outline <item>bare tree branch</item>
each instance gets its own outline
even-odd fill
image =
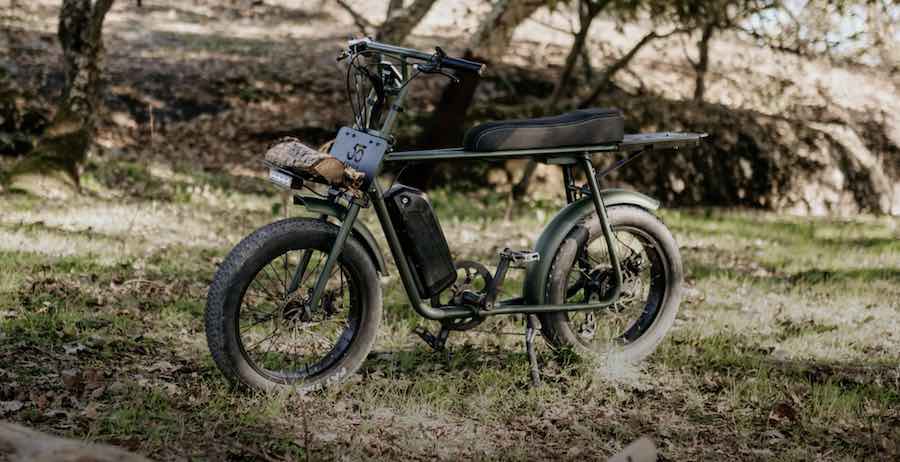
[[[405,40],[406,38],[430,10],[436,0],[414,0],[410,5],[398,12],[392,12],[391,16],[380,26],[377,36],[378,40],[390,43],[399,43]]]
[[[551,107],[555,107],[567,89],[576,65],[578,57],[585,46],[591,25],[598,14],[609,4],[610,0],[601,0],[596,2],[589,0],[581,0],[578,5],[579,15],[579,29],[574,35],[573,43],[566,58],[563,70],[551,97]]]
[[[370,30],[375,28],[373,24],[367,20],[355,10],[352,6],[348,4],[343,0],[335,0],[335,2],[351,16],[357,28],[361,31],[363,35],[368,35]]]
[[[579,105],[580,108],[585,108],[593,104],[608,87],[613,77],[621,70],[626,67],[642,48],[651,42],[656,39],[669,37],[676,34],[689,33],[690,29],[677,29],[661,35],[653,31],[647,34],[631,48],[628,52],[606,68],[601,75],[599,82],[590,96],[583,100]]]

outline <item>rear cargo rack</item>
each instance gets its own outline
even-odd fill
[[[619,145],[619,151],[631,151],[645,149],[678,149],[682,147],[691,147],[698,146],[702,138],[709,136],[705,133],[688,133],[666,132],[659,132],[657,133],[631,134],[625,134],[623,140]]]
[[[390,152],[383,159],[388,162],[411,161],[428,161],[462,159],[496,159],[519,158],[534,158],[550,161],[568,159],[572,154],[585,153],[610,152],[626,152],[639,150],[674,149],[699,145],[701,139],[708,135],[704,133],[692,133],[658,132],[660,133],[626,134],[621,142],[601,145],[563,147],[557,148],[545,148],[483,152],[465,151],[461,148],[453,148],[426,150]]]

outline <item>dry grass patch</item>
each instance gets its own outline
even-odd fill
[[[224,193],[224,188],[208,186],[205,194],[185,201],[126,195],[128,203],[93,197],[64,204],[37,204],[19,196],[3,200],[0,230],[7,238],[0,255],[0,396],[4,418],[61,434],[117,444],[156,458],[384,459],[587,459],[606,457],[640,435],[651,435],[667,459],[841,459],[897,457],[900,438],[900,347],[896,326],[900,253],[893,239],[897,222],[881,218],[812,222],[769,214],[734,211],[663,211],[682,246],[687,272],[687,296],[674,331],[650,360],[638,367],[581,361],[539,346],[545,386],[531,389],[521,334],[524,324],[517,318],[490,320],[473,332],[451,336],[451,357],[429,351],[410,331],[422,322],[407,306],[394,270],[384,279],[386,318],[376,349],[359,373],[342,385],[306,396],[249,394],[226,385],[206,352],[202,321],[205,291],[217,263],[243,234],[285,213],[272,207],[281,200],[267,192]],[[507,212],[505,201],[490,193],[458,198],[440,190],[431,194],[457,255],[494,265],[497,249],[532,241],[557,204],[533,202]],[[210,186],[229,179],[172,176],[165,180]],[[145,232],[133,232],[124,223],[134,210]],[[510,292],[520,287],[520,276],[512,273]],[[172,175],[164,169],[152,169],[150,175]]]

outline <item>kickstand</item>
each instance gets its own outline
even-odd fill
[[[525,337],[526,345],[526,350],[529,357],[532,387],[538,387],[541,385],[540,372],[536,354],[534,348],[534,338],[536,334],[535,327],[536,320],[534,315],[527,315],[526,320],[526,333]]]
[[[436,352],[445,352],[449,363],[451,357],[449,349],[446,349],[446,344],[450,331],[449,329],[442,325],[438,334],[434,335],[429,332],[420,326],[417,327],[412,331],[416,334],[429,346]]]

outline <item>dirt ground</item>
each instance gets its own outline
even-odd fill
[[[687,291],[675,328],[657,352],[641,367],[564,362],[539,341],[545,385],[530,388],[520,319],[494,320],[450,339],[452,357],[431,352],[411,331],[419,325],[435,328],[414,315],[406,303],[393,265],[384,279],[385,318],[374,350],[360,372],[341,385],[306,396],[253,394],[229,388],[207,353],[202,320],[206,291],[214,271],[231,247],[253,229],[284,216],[281,196],[260,178],[259,152],[270,141],[288,133],[324,142],[346,118],[335,51],[354,25],[329,2],[222,3],[197,0],[180,5],[148,0],[142,10],[120,0],[108,20],[109,90],[97,148],[83,175],[85,195],[63,204],[14,195],[0,197],[0,418],[61,435],[114,444],[159,460],[461,460],[592,460],[605,458],[643,434],[654,439],[664,460],[896,460],[900,455],[900,221],[896,217],[806,218],[762,212],[713,208],[663,209],[660,216],[674,231],[685,261]],[[476,259],[492,267],[502,247],[528,247],[563,202],[559,193],[540,195],[508,209],[506,193],[484,190],[461,194],[442,189],[430,193],[457,259]],[[39,0],[17,10],[0,9],[1,38],[12,59],[0,58],[38,105],[49,108],[61,82],[56,61],[54,2]],[[428,20],[415,39],[425,46],[432,26],[437,34],[450,29],[440,14]],[[558,59],[562,50],[551,46],[541,53],[520,53],[509,59]],[[423,85],[414,96],[427,113],[435,83]],[[373,213],[362,218],[376,230]]]
[[[686,261],[688,291],[673,332],[648,362],[637,368],[598,364],[563,365],[540,341],[545,386],[531,389],[520,335],[521,320],[490,321],[473,332],[451,336],[452,358],[432,352],[411,333],[416,325],[431,327],[408,309],[393,266],[384,282],[386,316],[377,345],[361,372],[342,385],[304,397],[250,394],[230,389],[209,358],[202,327],[205,292],[215,267],[231,246],[252,229],[281,216],[279,197],[263,184],[243,185],[231,176],[175,176],[162,165],[148,171],[134,165],[119,165],[114,171],[87,174],[88,196],[67,204],[48,204],[22,197],[7,197],[0,206],[0,411],[3,418],[63,435],[116,444],[161,460],[209,459],[444,459],[581,459],[608,456],[638,436],[649,435],[660,446],[664,460],[735,458],[741,460],[892,460],[900,454],[900,338],[897,327],[900,274],[897,219],[801,220],[768,214],[721,210],[662,211],[662,218],[673,228]],[[507,211],[497,194],[460,196],[437,190],[432,194],[456,257],[492,263],[503,246],[527,246],[560,202],[537,202]]]

